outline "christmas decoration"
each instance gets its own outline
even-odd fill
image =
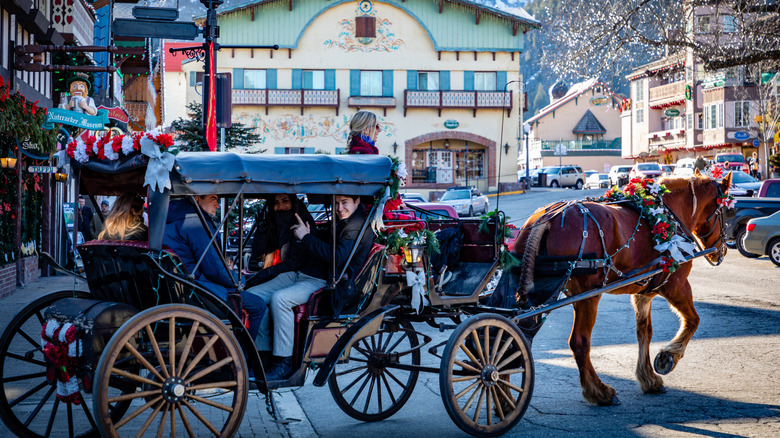
[[[0,130],[4,135],[38,144],[43,152],[50,153],[56,150],[58,128],[51,130],[41,128],[46,117],[47,109],[38,107],[38,102],[30,102],[20,93],[10,94],[11,90],[8,84],[0,76]]]
[[[57,380],[57,397],[60,401],[77,405],[82,401],[76,372],[79,366],[79,359],[82,353],[81,342],[78,336],[78,328],[70,323],[61,324],[51,318],[44,323],[41,334],[41,345],[47,362],[50,366],[46,377]]]

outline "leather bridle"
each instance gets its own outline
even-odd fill
[[[717,266],[721,264],[726,254],[726,231],[725,222],[723,218],[723,210],[724,206],[719,204],[706,220],[706,223],[713,221],[709,231],[700,235],[697,234],[698,239],[694,238],[694,235],[680,219],[676,213],[661,199],[667,211],[673,216],[679,228],[687,238],[694,242],[699,251],[707,248],[701,248],[704,244],[704,239],[711,235],[719,228],[720,234],[718,238],[709,248],[718,248],[718,258],[716,262],[713,262],[708,255],[704,258],[713,266]],[[717,193],[716,201],[725,196],[719,184],[715,181],[710,181],[715,186]],[[718,228],[712,219],[717,217],[719,227]],[[694,206],[696,196],[694,191]]]

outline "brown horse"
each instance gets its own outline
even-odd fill
[[[539,255],[573,259],[582,254],[590,254],[589,259],[607,261],[606,265],[582,275],[574,271],[563,288],[565,295],[571,296],[595,289],[638,273],[658,268],[661,254],[655,250],[651,232],[652,225],[641,219],[638,211],[625,205],[587,202],[544,207],[536,211],[523,226],[513,251],[522,261],[517,298],[521,303],[534,284],[534,271]],[[614,294],[630,294],[636,316],[639,351],[636,376],[644,393],[665,393],[662,378],[650,367],[649,344],[652,338],[651,301],[656,294],[664,297],[682,322],[674,339],[660,350],[655,360],[655,370],[661,374],[668,374],[683,356],[687,345],[700,321],[694,307],[691,288],[687,278],[691,269],[691,262],[685,262],[673,273],[663,273],[644,281],[615,290]],[[727,193],[731,180],[730,173],[719,183],[697,173],[692,178],[665,178],[660,181],[670,191],[661,198],[667,209],[689,233],[700,249],[716,247],[718,251],[706,256],[713,265],[719,263],[725,254],[722,211],[717,199]],[[590,341],[601,295],[574,303],[574,321],[569,343],[579,369],[583,395],[589,402],[600,405],[619,405],[615,390],[601,381],[590,360]]]

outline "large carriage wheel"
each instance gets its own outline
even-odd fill
[[[348,362],[337,364],[329,378],[328,383],[331,394],[338,405],[346,414],[358,420],[367,422],[378,421],[389,417],[398,411],[408,400],[417,382],[419,371],[394,367],[398,365],[420,365],[420,352],[418,348],[419,342],[416,334],[408,320],[397,324],[385,324],[376,334],[362,339],[355,343],[351,349]]]
[[[495,436],[503,434],[509,430],[521,419],[529,404],[533,390],[534,368],[529,344],[518,327],[505,317],[492,314],[482,314],[470,318],[458,326],[451,336],[443,353],[439,378],[442,397],[446,410],[456,425],[467,433],[477,436]]]
[[[218,436],[233,436],[239,427],[245,411],[247,398],[247,369],[243,353],[231,332],[218,318],[196,307],[178,304],[172,304],[153,308],[140,313],[128,321],[114,334],[103,353],[96,369],[94,407],[101,435],[110,437],[131,435],[177,436],[177,431],[185,430],[190,437],[203,436],[208,433]],[[122,400],[130,400],[132,404],[127,415],[119,420],[112,419],[104,406]],[[112,381],[123,381],[138,387],[135,392],[120,396],[111,396],[106,390]]]
[[[48,436],[54,431],[65,433],[70,437],[85,437],[98,436],[95,417],[91,411],[92,394],[80,391],[81,403],[77,405],[59,402],[56,395],[56,382],[49,382],[46,377],[47,369],[41,345],[41,334],[44,321],[43,313],[48,306],[61,299],[74,297],[83,298],[91,298],[87,292],[59,291],[42,297],[29,304],[14,317],[5,329],[0,340],[0,416],[7,427],[17,436],[30,437],[41,437]],[[129,403],[111,403],[108,409],[114,419],[121,418]],[[122,394],[120,390],[111,388],[112,395]]]

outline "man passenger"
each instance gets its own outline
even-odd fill
[[[231,275],[224,267],[220,258],[198,216],[196,209],[188,199],[179,199],[170,202],[163,243],[167,246],[179,257],[189,273],[195,275],[195,281],[223,300],[227,300],[229,290],[236,288]],[[243,308],[249,313],[249,325],[248,330],[252,340],[256,337],[263,314],[266,308],[266,303],[258,295],[242,293]],[[206,224],[211,231],[212,235],[216,233],[218,221],[215,215],[219,206],[219,199],[217,195],[195,196],[196,204],[206,218]],[[205,251],[205,256],[199,266],[195,270],[197,263]]]
[[[270,381],[288,378],[292,368],[294,325],[293,307],[307,302],[312,294],[327,285],[333,253],[331,244],[323,241],[314,236],[310,225],[296,213],[297,224],[292,227],[295,236],[302,244],[305,256],[305,264],[300,270],[285,272],[264,284],[248,289],[246,293],[254,293],[270,302],[271,316],[273,320],[273,353],[275,360],[273,365],[266,374],[266,378]],[[336,226],[337,240],[335,265],[337,273],[341,272],[367,218],[358,196],[347,196],[339,195],[335,197],[336,204],[334,210],[339,221]],[[367,257],[371,247],[373,235],[367,228],[348,268],[348,273],[356,273]]]

